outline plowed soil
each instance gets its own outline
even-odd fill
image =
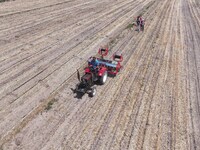
[[[125,150],[156,149],[165,150],[169,149],[188,150],[200,150],[200,4],[199,0],[33,0],[14,0],[0,3],[0,150],[48,150],[53,149],[74,150],[79,149],[90,150]],[[97,95],[91,98],[86,94],[80,97],[73,91],[78,81],[76,74],[77,69],[81,70],[85,67],[87,59],[91,56],[97,55],[98,47],[107,45],[110,51],[107,58],[111,58],[113,52],[122,53],[124,58],[123,67],[119,74],[113,78],[108,78],[106,84],[101,86],[97,85]],[[137,32],[134,22],[138,14],[142,14],[145,19],[145,31]]]

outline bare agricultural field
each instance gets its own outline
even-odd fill
[[[14,0],[0,3],[0,150],[48,150],[53,149],[74,150],[79,149],[90,150],[125,150],[156,149],[165,150],[169,149],[186,150],[200,150],[200,144],[200,13],[200,0],[33,0]],[[115,52],[122,53],[124,58],[123,68],[116,77],[108,79],[105,85],[97,86],[97,95],[91,99],[87,94],[78,99],[73,91],[78,81],[76,74],[76,69],[83,69],[88,58],[93,55],[97,55],[97,50],[102,45],[108,45],[110,50],[108,58]],[[138,14],[142,14],[146,21],[144,33],[135,31],[136,27],[131,25]]]

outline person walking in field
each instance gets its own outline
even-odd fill
[[[144,23],[145,25],[144,20],[140,14],[137,18],[136,22],[137,24],[137,28],[138,32],[141,31],[139,30],[144,31]]]
[[[140,31],[140,16],[137,16],[137,20],[136,20],[138,32]]]
[[[141,17],[140,24],[141,31],[144,31],[145,20],[142,18]]]

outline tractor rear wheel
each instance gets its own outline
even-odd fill
[[[105,84],[105,83],[107,79],[107,75],[108,77],[107,71],[103,72],[105,73],[100,77],[100,81],[99,79],[101,85]]]

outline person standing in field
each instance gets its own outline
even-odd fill
[[[145,25],[144,20],[140,14],[139,17],[138,15],[136,20],[137,26],[138,33],[141,29],[141,31],[144,31],[144,23]]]
[[[144,31],[145,20],[141,17],[140,24],[141,31]]]
[[[140,31],[140,16],[141,18],[140,14],[138,17],[137,15],[137,20],[136,20],[138,31]]]

